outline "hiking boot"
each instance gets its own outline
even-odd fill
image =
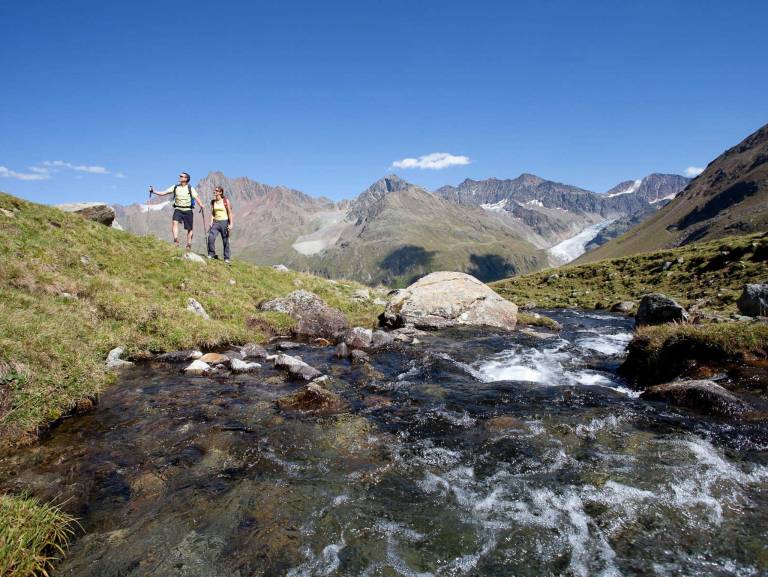
[[[207,258],[210,259],[216,259],[218,258],[217,255],[209,255],[211,254],[207,255]]]
[[[227,264],[231,264],[231,263],[230,259],[224,259],[224,262]]]

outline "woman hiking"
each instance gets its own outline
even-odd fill
[[[153,185],[149,187],[150,199],[153,193],[158,196],[164,196],[169,194],[173,194],[173,204],[174,210],[172,218],[172,231],[173,241],[176,247],[179,248],[178,233],[178,222],[182,223],[187,233],[186,246],[186,250],[191,250],[192,246],[194,215],[193,210],[195,206],[195,201],[199,202],[199,197],[197,192],[190,184],[190,175],[185,172],[181,172],[179,176],[179,183],[161,192],[154,191]],[[202,204],[200,204],[200,209],[205,227],[205,216]]]
[[[212,222],[208,235],[207,243],[208,251],[208,258],[218,258],[215,245],[217,235],[220,234],[223,241],[223,248],[224,262],[230,265],[230,259],[231,255],[229,237],[233,224],[233,215],[230,202],[225,196],[223,187],[217,185],[214,189],[214,198],[211,202]]]

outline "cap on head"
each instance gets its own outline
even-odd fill
[[[190,180],[190,175],[186,172],[181,172],[180,175],[180,177],[186,177],[187,180]]]

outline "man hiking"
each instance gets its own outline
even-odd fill
[[[169,194],[173,194],[173,204],[174,210],[172,220],[172,231],[173,241],[176,247],[179,247],[178,232],[178,223],[182,223],[187,233],[186,246],[186,250],[190,250],[192,246],[194,215],[193,211],[196,202],[199,204],[202,217],[205,226],[205,216],[203,207],[199,200],[198,192],[190,185],[190,175],[183,171],[179,176],[179,183],[161,192],[154,191],[153,185],[149,187],[150,198],[152,194],[159,196],[165,196]]]
[[[229,236],[233,225],[232,210],[229,200],[225,197],[223,187],[217,185],[214,189],[214,198],[211,202],[212,223],[209,231],[207,240],[208,258],[218,258],[215,245],[217,235],[221,235],[223,243],[224,262],[230,265],[230,255],[231,257]]]

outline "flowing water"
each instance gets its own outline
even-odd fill
[[[81,518],[82,529],[57,574],[83,576],[469,576],[765,575],[768,570],[768,431],[764,424],[721,421],[639,400],[614,374],[631,331],[631,321],[611,315],[550,311],[565,327],[561,335],[499,334],[469,330],[429,334],[420,345],[374,355],[371,368],[334,360],[331,349],[303,347],[294,352],[334,377],[331,387],[351,403],[351,411],[337,416],[311,417],[279,412],[273,401],[301,386],[269,368],[252,376],[186,377],[167,365],[148,363],[126,371],[90,414],[66,420],[45,442],[0,462],[0,486],[62,501]]]

